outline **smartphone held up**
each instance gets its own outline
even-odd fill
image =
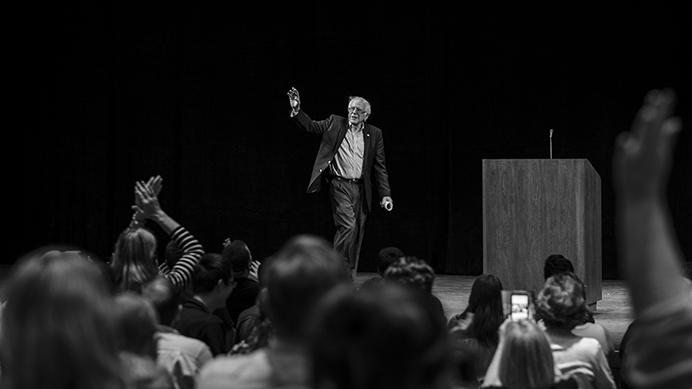
[[[502,296],[503,312],[505,317],[513,321],[524,319],[533,319],[533,300],[532,296],[528,291],[520,290],[502,290]]]

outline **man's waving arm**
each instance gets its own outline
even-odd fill
[[[294,118],[299,124],[303,128],[308,132],[312,133],[321,134],[327,130],[331,124],[332,117],[319,121],[312,120],[300,107],[301,104],[299,92],[296,88],[292,87],[287,93],[289,99],[289,103],[291,107],[290,117]]]

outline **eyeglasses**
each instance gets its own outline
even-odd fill
[[[367,113],[366,111],[357,107],[353,106],[354,107],[348,107],[348,110],[346,110],[350,113],[352,113],[354,112],[358,114],[362,114]]]

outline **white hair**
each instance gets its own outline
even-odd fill
[[[364,98],[359,96],[349,96],[349,103],[354,100],[358,100],[362,101],[365,105],[365,111],[369,116],[371,113],[371,106],[369,102]]]

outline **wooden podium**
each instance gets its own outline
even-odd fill
[[[587,304],[594,304],[601,299],[601,197],[600,178],[587,159],[505,159],[497,160],[483,159],[482,164],[483,186],[483,218],[484,272],[498,276],[502,282],[504,289],[521,289],[538,292],[544,283],[543,266],[545,258],[552,254],[562,254],[573,262],[576,273],[587,285]]]

